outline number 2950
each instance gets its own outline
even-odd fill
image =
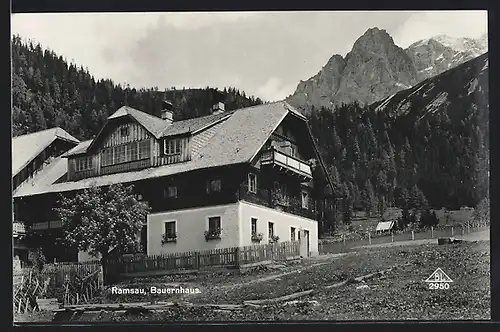
[[[429,283],[429,289],[432,290],[439,290],[437,289],[445,290],[449,289],[450,286],[449,283],[445,283],[441,282],[442,283]]]

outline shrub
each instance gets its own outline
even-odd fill
[[[33,251],[30,251],[28,255],[28,259],[32,264],[35,269],[40,272],[42,271],[46,262],[46,258],[41,247],[40,249],[40,247]]]

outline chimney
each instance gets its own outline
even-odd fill
[[[161,111],[161,117],[162,119],[171,123],[173,122],[173,104],[169,101],[163,101],[162,106],[163,104],[163,108]]]
[[[219,102],[214,105],[213,104],[212,110],[212,114],[221,114],[225,112],[225,107],[224,103],[220,102]]]

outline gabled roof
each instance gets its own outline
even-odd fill
[[[53,142],[58,139],[78,144],[79,140],[72,136],[61,128],[60,127],[53,128],[33,133],[19,136],[12,138],[12,176],[14,176],[25,167],[37,156]]]
[[[60,192],[76,190],[90,187],[91,185],[104,186],[116,183],[127,183],[172,175],[195,170],[245,163],[250,163],[256,153],[264,144],[275,129],[289,113],[294,113],[292,107],[285,102],[280,101],[241,109],[219,115],[213,115],[201,118],[196,121],[187,120],[178,122],[191,123],[191,130],[195,127],[200,129],[215,124],[217,128],[215,135],[187,162],[156,167],[131,172],[112,174],[70,182],[48,184],[44,181],[39,182],[36,177],[59,179],[67,171],[59,167],[47,168],[38,173],[31,184],[21,185],[14,193],[14,197],[28,196],[51,192]],[[182,128],[189,128],[189,126],[180,126],[174,131],[170,131],[176,134],[180,133]],[[57,174],[43,174],[50,172]]]
[[[97,135],[89,145],[86,149],[93,149],[94,147],[103,135],[103,134],[109,126],[109,122],[116,119],[130,117],[142,126],[153,136],[158,139],[162,136],[162,134],[166,127],[170,125],[170,122],[157,117],[135,109],[131,107],[127,106],[121,106],[118,110],[108,117],[106,124],[103,126]]]
[[[164,130],[170,123],[162,119],[138,110],[128,106],[123,106],[114,113],[108,117],[108,120],[116,119],[121,117],[130,116],[136,120],[140,124],[154,136],[157,138],[160,138]]]
[[[93,139],[91,139],[89,140],[83,141],[79,143],[79,144],[62,155],[62,157],[75,156],[73,155],[85,154],[87,150],[91,143],[92,143]]]

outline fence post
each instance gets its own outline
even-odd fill
[[[434,235],[433,226],[431,226],[431,238],[434,238]]]
[[[394,235],[392,231],[391,234],[391,242],[394,242]]]
[[[453,238],[454,234],[454,228],[452,225],[451,230],[451,235]]]
[[[412,229],[411,234],[411,238],[413,242],[414,239],[414,232]]]
[[[345,234],[342,235],[343,241],[343,245],[345,248],[346,243]]]
[[[236,255],[235,259],[236,267],[239,268],[240,264],[240,247],[236,247],[235,254]]]
[[[369,245],[371,245],[371,234],[369,231],[368,234]]]
[[[467,233],[470,233],[470,225],[468,222],[467,227]]]
[[[462,235],[464,235],[465,231],[463,226],[462,224],[461,231]]]

